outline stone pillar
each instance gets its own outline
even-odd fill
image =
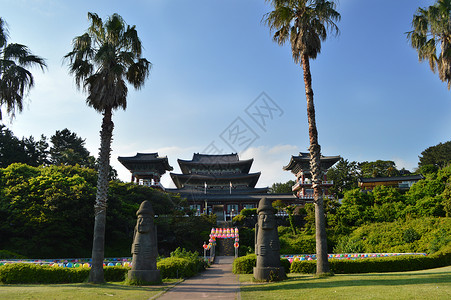
[[[139,210],[136,213],[138,217],[134,232],[134,237],[131,251],[132,255],[132,267],[128,274],[129,280],[137,280],[141,282],[161,282],[160,272],[157,268],[156,261],[158,255],[157,244],[157,239],[156,228],[154,224],[154,214],[152,206],[149,201],[143,201],[140,206]]]
[[[281,267],[280,260],[280,247],[276,223],[275,219],[274,210],[269,199],[261,198],[257,211],[258,215],[258,220],[255,226],[255,252],[257,256],[256,266],[253,271],[254,278],[258,280],[273,281],[282,280],[286,278],[285,272],[283,267]]]

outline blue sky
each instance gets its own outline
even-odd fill
[[[273,42],[269,30],[260,20],[271,8],[262,0],[231,0],[227,1],[197,0],[68,1],[46,0],[0,0],[1,16],[8,23],[11,41],[26,44],[33,52],[47,59],[48,71],[34,70],[36,85],[30,92],[24,111],[11,122],[4,120],[17,136],[49,136],[66,127],[86,139],[86,147],[94,156],[98,153],[101,116],[85,105],[86,95],[77,90],[62,58],[71,48],[71,40],[88,28],[87,12],[96,12],[102,19],[114,13],[120,14],[128,24],[136,26],[145,49],[144,56],[153,63],[151,75],[143,90],[135,91],[130,87],[127,111],[116,111],[113,118],[115,124],[111,162],[122,180],[129,181],[130,174],[117,160],[117,156],[130,156],[140,152],[155,152],[168,157],[171,165],[180,173],[176,158],[190,159],[194,152],[212,152],[212,145],[224,153],[239,152],[241,159],[254,158],[253,172],[263,172],[257,186],[268,186],[275,182],[284,182],[292,178],[291,174],[282,170],[292,155],[307,151],[309,140],[302,69],[292,61],[290,46],[279,46]],[[338,23],[341,33],[337,38],[332,36],[323,44],[321,54],[311,64],[319,137],[323,155],[339,155],[352,161],[394,160],[399,168],[415,169],[418,162],[418,156],[427,147],[450,140],[451,124],[451,93],[425,63],[418,63],[416,51],[409,46],[405,33],[410,30],[412,17],[417,8],[431,5],[434,1],[398,0],[340,0],[337,8],[343,19]],[[164,186],[173,186],[167,173],[163,178]],[[231,135],[235,130],[246,133],[240,136]],[[256,108],[267,117],[255,115]]]

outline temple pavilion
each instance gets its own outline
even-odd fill
[[[167,171],[171,171],[174,169],[169,165],[167,156],[161,157],[156,153],[138,153],[134,156],[130,157],[118,157],[119,162],[121,162],[131,173],[131,182],[134,183],[147,186],[164,190],[164,188],[160,182],[161,176]]]
[[[191,160],[177,159],[182,173],[169,173],[176,187],[177,188],[164,188],[160,183],[161,176],[167,171],[174,170],[168,163],[167,157],[159,157],[157,153],[138,153],[132,157],[118,157],[119,161],[132,173],[132,182],[162,189],[168,192],[178,194],[183,198],[187,199],[191,209],[195,210],[196,214],[207,213],[217,214],[217,220],[229,220],[245,208],[256,208],[260,199],[264,197],[274,200],[281,200],[288,204],[297,203],[297,198],[292,194],[268,194],[269,187],[256,187],[262,172],[250,172],[254,159],[240,160],[237,153],[215,155],[194,153]]]
[[[293,184],[292,190],[296,195],[299,200],[307,202],[313,202],[313,191],[311,178],[312,176],[310,170],[310,154],[300,152],[298,156],[292,156],[288,165],[282,168],[287,171],[291,171],[296,177],[296,182],[294,186]],[[322,183],[323,193],[325,197],[329,197],[328,188],[333,185],[333,181],[327,181],[326,171],[342,158],[339,156],[323,156],[321,155],[320,159],[321,165],[321,169],[323,174],[323,178]]]
[[[261,197],[279,199],[291,202],[296,199],[293,195],[279,194],[268,194],[269,187],[257,188],[256,185],[262,172],[249,173],[254,159],[240,160],[237,153],[214,155],[194,153],[192,160],[186,160],[178,159],[178,163],[183,174],[169,173],[177,189],[167,189],[168,192],[177,193],[188,200],[191,208],[199,212],[213,213],[217,215],[219,220],[223,218],[228,219],[239,213],[243,208],[256,208]]]

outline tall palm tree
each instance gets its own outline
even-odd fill
[[[296,64],[300,64],[303,70],[303,75],[307,105],[307,112],[309,128],[309,133],[310,145],[309,149],[310,157],[310,164],[314,194],[317,262],[317,274],[330,273],[327,250],[327,240],[325,226],[325,219],[322,186],[322,173],[320,161],[321,149],[318,140],[318,135],[315,118],[315,111],[313,97],[312,81],[309,63],[311,59],[315,59],[320,52],[321,48],[321,42],[326,39],[328,30],[336,35],[340,32],[335,22],[340,20],[340,15],[335,9],[335,5],[332,1],[318,0],[265,0],[273,5],[274,10],[265,15],[265,22],[274,33],[273,40],[282,46],[289,39],[292,51],[292,56]]]
[[[435,4],[427,8],[419,8],[413,17],[412,24],[413,30],[406,34],[411,43],[411,46],[417,50],[419,61],[428,60],[432,71],[435,73],[437,69],[440,80],[448,83],[448,90],[451,86],[451,0],[438,0]]]
[[[43,70],[46,66],[44,59],[34,55],[30,51],[27,46],[15,43],[7,43],[9,37],[7,27],[5,22],[0,16],[0,106],[6,106],[6,112],[13,118],[16,111],[21,112],[23,108],[23,103],[24,97],[34,85],[34,79],[31,72],[25,68],[38,65]],[[0,109],[0,120],[2,120],[2,113]]]
[[[104,22],[96,13],[87,13],[91,24],[86,33],[73,39],[73,50],[64,56],[69,62],[69,72],[74,75],[77,86],[87,92],[86,103],[98,112],[103,114],[102,124],[100,134],[101,141],[100,145],[97,190],[95,206],[95,219],[92,254],[92,266],[89,278],[89,282],[98,283],[104,282],[103,269],[105,230],[109,169],[112,134],[114,125],[112,121],[112,111],[121,108],[126,110],[127,98],[127,82],[133,85],[135,89],[140,89],[143,85],[150,72],[151,64],[147,59],[141,57],[142,51],[142,46],[135,27],[127,25],[120,15],[114,14]]]

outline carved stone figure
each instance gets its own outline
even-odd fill
[[[258,220],[255,226],[255,252],[257,256],[256,266],[253,271],[254,278],[258,280],[264,280],[269,281],[278,280],[282,280],[286,278],[285,272],[283,267],[281,267],[280,260],[280,247],[275,215],[275,209],[273,208],[269,199],[261,198],[257,211],[258,215]]]
[[[154,215],[151,203],[148,201],[143,201],[141,204],[139,209],[136,213],[138,217],[134,232],[134,237],[131,251],[132,257],[132,265],[131,269],[128,273],[128,278],[131,280],[138,280],[144,282],[157,282],[161,281],[160,271],[157,270],[156,261],[158,254],[156,228],[153,221]]]

